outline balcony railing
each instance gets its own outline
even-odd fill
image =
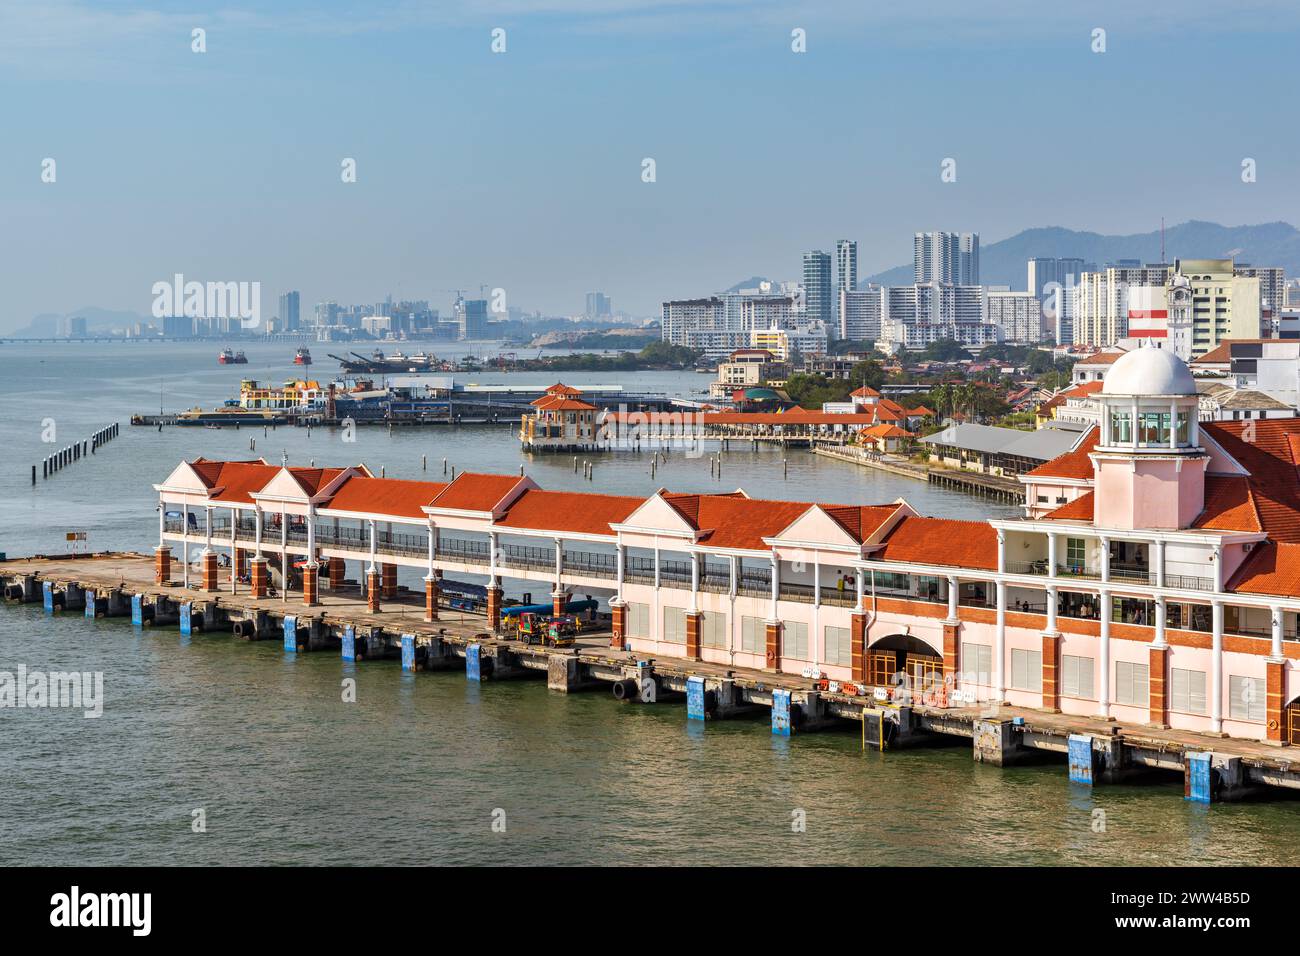
[[[755,597],[770,597],[771,591],[771,583],[770,570],[743,570],[737,582],[737,594]]]
[[[1099,569],[1093,568],[1089,568],[1083,565],[1057,565],[1056,572],[1058,577],[1062,577],[1101,581],[1101,576]]]
[[[812,603],[814,599],[814,587],[809,585],[781,582],[779,588],[779,596],[784,599],[805,603]]]
[[[590,552],[570,552],[566,551],[563,556],[564,569],[572,572],[608,578],[616,578],[616,558],[614,554]]]
[[[1146,584],[1153,583],[1154,579],[1149,567],[1145,565],[1116,563],[1110,563],[1109,568],[1109,575],[1112,580]]]
[[[1044,559],[1030,562],[1006,561],[1005,566],[1006,573],[1047,576],[1050,564]]]
[[[1204,577],[1166,574],[1165,579],[1165,587],[1173,589],[1213,591],[1215,587],[1213,579]]]

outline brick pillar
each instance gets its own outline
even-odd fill
[[[382,595],[384,599],[391,599],[397,597],[397,569],[396,565],[386,563],[381,566],[382,570]]]
[[[1159,727],[1167,727],[1167,665],[1168,647],[1150,647],[1149,652],[1149,723]]]
[[[501,611],[503,596],[503,588],[498,584],[492,584],[487,589],[487,622],[490,629],[494,632],[500,629]]]
[[[160,546],[155,549],[155,584],[167,584],[170,580],[172,555],[170,549],[165,546]]]
[[[439,619],[439,582],[436,576],[431,575],[424,577],[425,585],[425,621],[430,623]]]
[[[566,613],[566,606],[568,602],[568,593],[561,592],[557,594],[553,592],[552,612],[553,616],[557,617]]]
[[[372,613],[378,613],[381,608],[381,573],[377,568],[367,571],[367,592],[368,610]]]
[[[308,562],[302,570],[303,603],[308,606],[314,606],[318,604],[318,584],[319,566],[313,562]]]
[[[256,599],[265,597],[268,589],[268,563],[266,557],[254,557],[250,563],[250,596]]]
[[[1059,658],[1060,634],[1044,633],[1042,637],[1042,672],[1041,676],[1042,696],[1041,707],[1054,713],[1059,712]]]
[[[611,605],[612,617],[612,634],[610,645],[612,649],[621,650],[626,649],[626,619],[627,609],[625,604]]]
[[[766,625],[765,633],[766,669],[773,670],[778,669],[781,653],[781,623],[768,621]]]
[[[202,590],[215,592],[219,590],[218,573],[218,554],[212,550],[202,554],[201,558],[202,578]]]
[[[235,548],[235,574],[237,579],[242,579],[249,575],[248,562],[248,553],[245,549]]]
[[[1266,741],[1280,743],[1285,740],[1284,714],[1285,690],[1284,661],[1267,660],[1266,665]]]
[[[686,639],[685,643],[686,649],[686,657],[692,660],[701,660],[701,637],[700,633],[702,618],[701,612],[688,612],[685,616]]]
[[[951,623],[944,623],[943,628],[943,674],[946,682],[951,681],[951,686],[955,687],[959,665],[959,624]]]
[[[332,591],[338,591],[343,588],[346,571],[346,562],[344,558],[335,556],[328,559],[328,572],[329,586]]]
[[[851,616],[851,681],[861,684],[866,682],[866,617],[864,613],[854,612]]]

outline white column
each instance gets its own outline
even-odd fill
[[[232,595],[237,593],[237,573],[238,569],[237,552],[237,534],[238,512],[232,505],[230,509],[231,527],[230,548],[231,570],[230,578]]]
[[[1213,601],[1212,606],[1212,668],[1210,716],[1211,720],[1211,731],[1217,733],[1222,731],[1223,662],[1223,646],[1224,606],[1222,601]]]
[[[377,570],[376,559],[377,546],[376,537],[376,522],[372,519],[368,519],[369,545],[369,564],[367,570],[367,574]]]
[[[947,623],[958,623],[959,579],[954,575],[949,575],[947,579],[948,583],[948,612]]]
[[[997,544],[997,571],[1000,573],[1006,573],[1006,537],[1004,528],[996,528]]]
[[[620,602],[623,600],[625,576],[626,554],[626,546],[619,542],[616,546],[616,580],[617,598]]]
[[[1223,558],[1223,548],[1221,543],[1215,543],[1213,550],[1213,570],[1214,590],[1216,593],[1223,591],[1223,574],[1222,570]]]
[[[1166,582],[1165,554],[1166,542],[1162,539],[1157,539],[1155,543],[1155,557],[1154,561],[1156,576],[1156,586],[1164,589]]]
[[[212,510],[211,506],[205,506],[205,546],[204,553],[212,551]]]
[[[815,555],[813,565],[813,603],[814,607],[820,607],[821,601],[820,568],[819,557]]]
[[[307,531],[307,549],[308,553],[307,558],[309,564],[316,565],[315,532],[315,516],[313,511],[310,510],[306,517]]]
[[[1270,657],[1276,661],[1282,660],[1284,655],[1283,648],[1284,614],[1281,606],[1272,606],[1270,610],[1271,616],[1271,648]]]
[[[1177,448],[1177,419],[1178,409],[1176,401],[1171,400],[1169,412],[1170,416],[1170,421],[1168,441],[1168,447],[1172,450]]]
[[[738,588],[738,568],[739,558],[733,555],[730,559],[729,566],[729,596],[732,601],[736,599]]]
[[[1110,542],[1107,537],[1103,536],[1099,538],[1100,546],[1100,570],[1101,580],[1104,584],[1110,581],[1110,559],[1109,546]]]
[[[159,548],[165,546],[165,516],[166,510],[165,503],[160,497],[159,504]]]
[[[428,579],[433,579],[435,570],[434,566],[435,560],[435,539],[434,541],[435,530],[431,520],[427,526],[427,537],[428,535],[427,551]]]
[[[855,588],[855,611],[862,614],[865,610],[864,593],[864,577],[868,572],[860,568],[854,568]]]
[[[255,506],[254,512],[255,522],[255,555],[258,559],[262,557],[262,534],[263,530],[262,513],[260,506]]]
[[[1167,609],[1166,598],[1162,595],[1158,595],[1155,600],[1154,621],[1154,630],[1153,647],[1162,648],[1166,646],[1166,629]]]
[[[699,568],[699,555],[692,551],[689,555],[691,571],[691,586],[690,609],[691,613],[699,611],[699,601],[698,601],[700,581]]]
[[[1006,587],[1004,582],[998,580],[995,585],[996,605],[995,659],[994,676],[995,688],[995,701],[1000,702],[1005,700],[1006,682],[1005,678],[1006,664],[1006,624],[1005,620],[1006,602]]]
[[[1057,620],[1058,590],[1056,586],[1049,586],[1046,590],[1046,632],[1055,634],[1058,629],[1058,624]]]
[[[1057,576],[1057,535],[1052,532],[1047,532],[1048,550],[1048,576],[1053,578]]]
[[[497,574],[497,546],[498,538],[496,532],[489,532],[488,538],[489,548],[489,568],[490,584],[495,587]]]
[[[1110,718],[1110,640],[1111,600],[1109,591],[1101,590],[1099,594],[1099,606],[1100,629],[1098,665],[1099,674],[1098,693],[1098,717]]]
[[[189,545],[188,522],[189,513],[188,508],[188,502],[182,503],[182,530],[183,540],[182,544],[183,574],[183,587],[188,588],[189,580]]]
[[[282,601],[287,601],[289,577],[289,555],[287,545],[288,513],[282,510],[281,517],[282,576],[282,585],[281,589]]]
[[[771,597],[770,614],[769,619],[773,621],[779,620],[778,615],[779,587],[779,559],[774,551],[771,557]]]
[[[562,576],[563,572],[563,546],[562,539],[558,538],[554,538],[555,558],[555,573],[554,596],[559,596],[563,594]]]
[[[654,573],[653,577],[654,587],[657,593],[660,588],[661,581],[660,576],[660,551],[656,543],[653,554],[654,566]]]

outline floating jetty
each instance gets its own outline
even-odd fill
[[[396,658],[404,671],[463,668],[469,681],[545,677],[549,690],[565,693],[606,688],[619,701],[648,705],[684,701],[688,720],[722,719],[768,710],[772,732],[780,736],[857,724],[864,749],[888,750],[960,738],[970,740],[974,761],[1002,766],[1064,756],[1071,781],[1081,785],[1114,784],[1150,771],[1181,773],[1186,798],[1204,803],[1237,799],[1273,788],[1300,789],[1300,767],[1285,751],[1263,743],[1001,705],[966,705],[896,694],[892,700],[836,692],[836,685],[788,674],[688,660],[647,658],[609,646],[608,634],[598,629],[581,636],[572,648],[533,645],[490,632],[486,615],[458,609],[451,581],[442,590],[446,604],[430,610],[425,596],[391,585],[381,608],[368,601],[359,583],[338,581],[307,606],[301,594],[256,598],[238,591],[201,590],[168,580],[160,581],[155,556],[117,552],[35,557],[0,561],[0,583],[7,603],[41,603],[48,614],[80,614],[91,629],[98,617],[127,617],[136,627],[175,627],[182,633],[230,634],[242,640],[278,640],[286,653],[334,653],[347,662]]]

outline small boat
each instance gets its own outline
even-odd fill
[[[225,348],[219,354],[218,361],[220,365],[241,364],[248,364],[248,361],[243,351],[235,352],[228,348]]]
[[[312,364],[312,359],[308,348],[299,348],[296,352],[294,359],[294,365],[306,366]]]

